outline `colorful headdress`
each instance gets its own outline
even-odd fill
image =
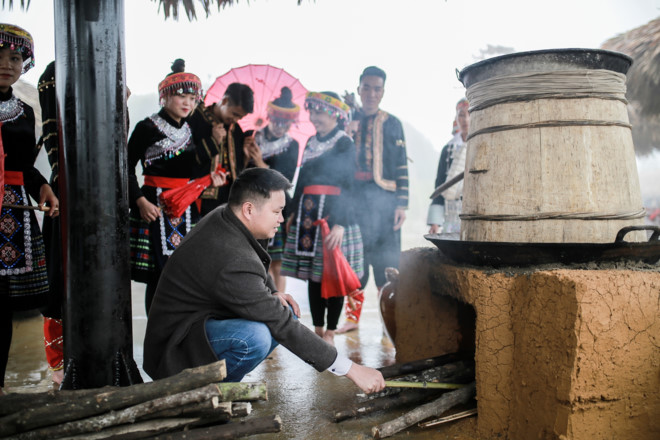
[[[0,23],[0,48],[9,48],[12,50],[17,50],[22,54],[23,62],[22,73],[25,73],[33,67],[34,67],[34,46],[33,39],[30,33],[19,27],[11,24]]]
[[[272,101],[267,103],[267,111],[268,117],[271,121],[285,123],[296,121],[299,115],[300,107],[292,101],[292,91],[287,87],[282,87],[280,97]]]
[[[160,101],[164,100],[168,96],[180,94],[194,94],[197,100],[201,100],[202,90],[201,80],[195,75],[191,73],[181,72],[179,73],[175,73],[168,76],[160,82],[158,87]]]
[[[308,92],[306,96],[305,105],[306,110],[314,109],[314,110],[326,112],[328,114],[346,122],[350,121],[350,107],[339,99],[327,94],[316,92]]]
[[[459,100],[456,106],[456,110],[457,112],[461,109],[463,108],[467,109],[469,108],[469,104],[468,100],[464,97]]]

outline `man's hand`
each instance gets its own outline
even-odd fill
[[[395,231],[399,230],[402,226],[406,218],[406,214],[404,209],[402,208],[396,208],[395,212],[394,221],[394,225],[393,230]]]
[[[219,145],[223,143],[227,135],[227,132],[223,124],[217,123],[213,125],[212,130],[212,136],[216,143]]]
[[[346,376],[350,379],[361,389],[368,394],[380,391],[385,388],[385,381],[381,372],[372,368],[353,363]]]
[[[290,294],[279,292],[275,292],[274,295],[278,296],[279,300],[283,306],[287,307],[291,306],[296,317],[300,318],[300,309],[297,303]]]

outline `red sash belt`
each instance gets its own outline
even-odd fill
[[[5,170],[4,177],[4,184],[13,185],[24,185],[23,172],[19,171],[13,171]]]
[[[322,195],[341,195],[341,188],[336,186],[324,185],[311,185],[304,187],[303,194]]]
[[[186,178],[173,178],[157,176],[149,175],[144,175],[144,184],[148,186],[156,187],[161,188],[176,188],[184,186],[190,181]]]
[[[355,172],[354,178],[357,180],[366,181],[373,180],[373,174],[372,172],[362,171],[357,171],[359,172]]]

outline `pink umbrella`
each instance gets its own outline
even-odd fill
[[[234,68],[217,78],[205,95],[204,102],[207,105],[220,101],[224,95],[227,86],[235,81],[250,86],[254,93],[254,111],[240,120],[239,124],[243,130],[260,130],[268,124],[267,111],[267,104],[280,96],[281,88],[285,86],[291,90],[294,104],[299,105],[301,109],[298,122],[294,123],[289,131],[289,135],[299,142],[300,147],[298,161],[298,166],[300,166],[303,150],[309,137],[315,134],[316,130],[309,120],[309,115],[304,109],[304,103],[307,90],[298,79],[292,76],[283,69],[267,65],[250,64],[238,68]]]

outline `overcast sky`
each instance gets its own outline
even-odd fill
[[[155,93],[159,81],[169,72],[171,61],[180,57],[186,60],[187,70],[197,74],[207,89],[215,78],[231,68],[249,64],[268,64],[285,69],[310,90],[355,91],[360,71],[367,65],[378,65],[388,73],[386,92],[382,107],[410,123],[425,135],[439,151],[449,138],[455,103],[464,93],[464,87],[456,78],[456,71],[478,60],[489,45],[507,47],[517,51],[557,48],[598,48],[605,40],[647,23],[660,15],[660,0],[356,0],[304,0],[300,6],[293,0],[243,0],[206,18],[198,6],[198,20],[190,23],[184,15],[177,22],[165,19],[156,2],[149,0],[125,0],[126,71],[128,84],[134,94]],[[30,8],[26,13],[16,5],[12,11],[2,10],[2,21],[21,25],[33,34],[36,44],[36,67],[23,78],[35,85],[48,62],[54,59],[52,0],[32,0]],[[653,159],[660,165],[660,154]]]

